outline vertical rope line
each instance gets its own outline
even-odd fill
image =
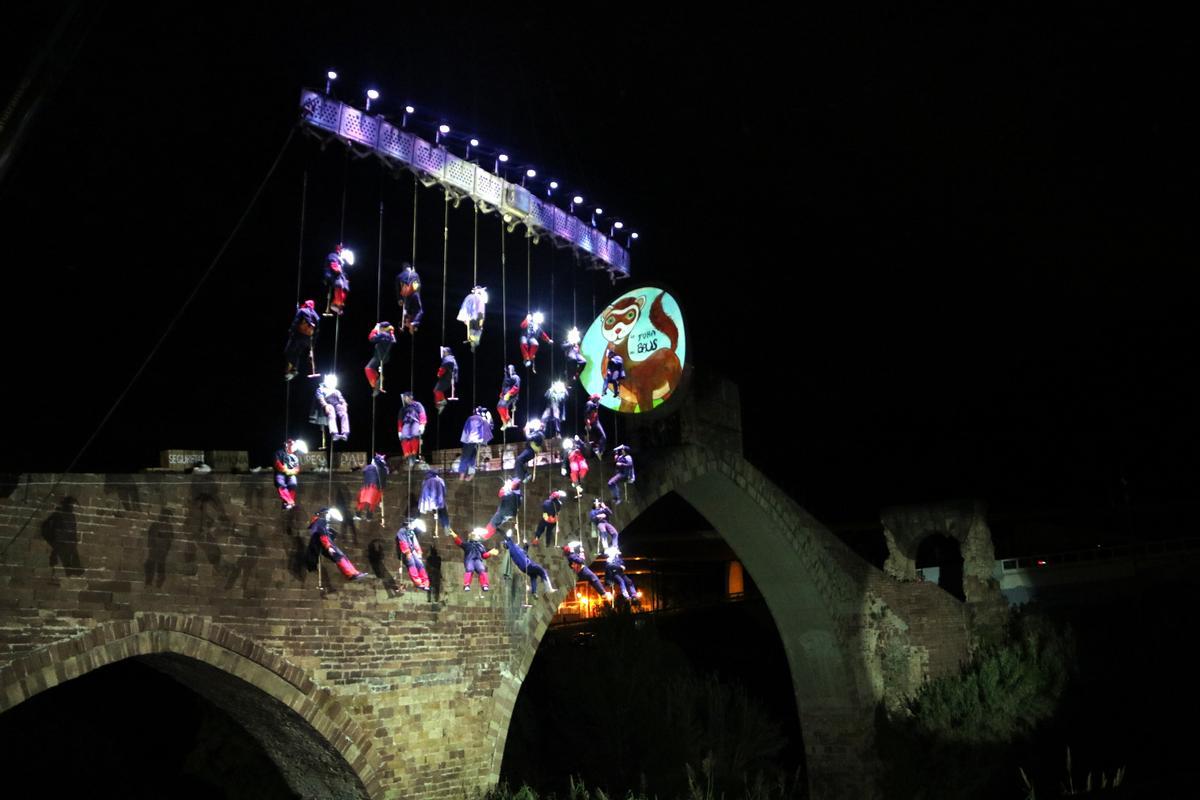
[[[375,317],[378,323],[381,316],[382,281],[382,261],[384,214],[384,201],[383,197],[384,187],[384,175],[381,169],[379,176],[379,208],[377,246],[377,275],[376,298],[376,310]],[[373,459],[376,452],[377,440],[377,396],[373,391],[371,401],[371,443],[368,458]],[[384,364],[379,364],[380,375],[379,380],[383,380]]]
[[[308,181],[308,171],[307,166],[303,172],[300,214],[300,221],[298,237],[298,250],[296,280],[296,295],[295,306],[299,308],[301,291],[304,244],[304,238],[306,223],[306,212]],[[283,434],[281,441],[288,439],[290,420],[290,398],[292,381],[285,381],[285,404]]]
[[[419,183],[414,172],[413,177],[412,231],[412,257],[411,264],[413,269],[417,270],[417,248]],[[412,470],[411,465],[406,465],[407,481],[406,495],[405,500],[404,523],[412,516]],[[415,377],[415,332],[410,334],[410,369],[409,392],[413,392]],[[400,413],[404,411],[403,400]]]
[[[506,275],[506,234],[504,221],[501,216],[500,221],[501,245],[502,307],[502,334],[503,368],[505,377],[507,377],[507,346],[508,342],[507,333]],[[504,454],[507,447],[507,427],[502,427],[501,471],[503,471],[503,464]]]
[[[478,204],[473,204],[473,268],[472,289],[478,285],[478,231],[479,209]],[[477,405],[477,368],[476,347],[471,347],[472,363],[472,414]],[[469,322],[468,324],[468,337],[469,335]]]
[[[527,290],[526,299],[526,311],[528,315],[532,310],[531,289],[531,257],[532,241],[528,228],[526,234],[526,286]],[[533,384],[530,375],[530,370],[534,363],[531,359],[530,365],[525,368],[525,381],[529,385],[531,393],[526,404],[526,424],[530,423],[531,417]],[[537,471],[536,473],[537,455],[532,458],[533,472],[531,486],[524,492],[527,500],[532,494],[532,489],[536,482]],[[521,508],[521,527],[523,532],[527,531],[526,524],[528,502],[523,502]],[[531,329],[526,329],[527,336]],[[526,439],[528,447],[528,435]]]
[[[447,191],[445,195],[443,225],[443,276],[441,341],[444,347],[446,339],[446,318],[447,296],[448,264],[448,224],[450,205],[450,195]]]
[[[447,190],[444,194],[443,237],[443,280],[441,318],[441,345],[445,347],[446,335],[448,264],[448,225],[451,195]],[[440,433],[440,426],[441,414],[439,410],[435,422],[435,446],[440,446],[441,442]],[[455,394],[453,382],[451,388],[451,397]],[[439,370],[441,362],[439,357]]]

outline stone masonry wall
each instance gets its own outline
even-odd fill
[[[399,566],[391,539],[407,485],[402,472],[390,483],[384,506],[391,509],[388,528],[345,521],[338,542],[360,569],[381,573],[381,579],[348,584],[326,558],[320,564],[324,593],[304,562],[309,514],[324,503],[327,476],[302,475],[298,509],[282,512],[269,475],[68,475],[41,509],[37,509],[54,476],[24,476],[0,502],[0,541],[8,544],[0,557],[0,711],[45,688],[121,657],[190,648],[189,655],[239,673],[298,710],[308,703],[308,717],[354,767],[372,797],[448,797],[493,783],[498,777],[509,717],[521,682],[554,609],[544,598],[524,609],[524,575],[503,580],[505,554],[489,560],[493,592],[461,591],[461,552],[448,537],[424,540],[436,593],[394,592],[392,578]],[[482,475],[469,484],[450,483],[450,507],[464,533],[474,491],[478,525],[494,511],[498,476]],[[561,553],[534,549],[533,556],[550,569],[560,589],[574,584]],[[349,509],[360,483],[357,475],[337,475],[332,488],[343,509]],[[549,484],[544,467],[529,491],[528,523],[531,531]]]

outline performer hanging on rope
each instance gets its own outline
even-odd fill
[[[430,592],[430,583],[423,559],[423,552],[418,539],[418,533],[423,533],[427,530],[424,521],[416,517],[400,527],[395,534],[395,540],[398,558],[405,566],[416,588]]]
[[[605,384],[604,391],[608,391],[611,388],[613,396],[618,398],[621,382],[625,380],[626,375],[623,363],[623,358],[610,347],[606,352],[605,357]]]
[[[500,392],[497,410],[501,423],[501,429],[516,427],[515,413],[517,398],[520,391],[521,380],[517,374],[514,365],[507,365],[505,375]]]
[[[488,295],[485,287],[475,286],[462,302],[457,318],[467,326],[467,341],[473,353],[481,339],[484,324]]]
[[[435,469],[429,469],[423,482],[418,503],[418,510],[422,513],[435,513],[442,528],[452,535],[454,534],[446,505],[446,484]]]
[[[327,287],[327,307],[323,316],[339,315],[343,313],[350,286],[347,274],[348,268],[354,264],[354,254],[352,250],[345,248],[340,242],[327,257],[324,272],[324,281]]]
[[[350,430],[348,416],[348,404],[341,392],[337,389],[338,381],[336,375],[327,374],[322,383],[315,391],[314,403],[309,420],[314,424],[327,426],[333,441],[347,441]]]
[[[380,321],[372,330],[369,335],[369,342],[374,345],[374,354],[364,369],[365,374],[374,396],[385,392],[382,379],[383,366],[388,362],[392,346],[396,340],[394,327],[388,322]]]
[[[312,351],[313,341],[319,326],[320,318],[315,309],[315,303],[311,299],[299,304],[289,331],[289,338],[285,348],[287,367],[285,379],[290,380],[298,374],[301,362],[307,357],[309,364],[309,377],[315,377],[315,368]]]
[[[634,484],[636,479],[634,464],[627,445],[618,445],[614,450],[615,474],[607,481],[615,505],[622,504],[621,483]]]
[[[545,448],[545,437],[540,420],[533,419],[526,424],[524,431],[526,439],[526,446],[516,458],[515,467],[518,477],[523,481],[529,478],[528,463],[535,458],[536,454],[542,452]]]
[[[440,349],[441,362],[437,373],[434,389],[435,405],[439,416],[449,401],[456,401],[455,390],[459,375],[458,364],[450,348],[443,345]]]
[[[638,602],[640,595],[631,579],[627,576],[623,559],[620,551],[615,545],[605,549],[606,558],[605,569],[605,583],[611,589],[615,586],[625,599],[634,603]],[[611,591],[608,597],[612,597]]]
[[[307,446],[303,440],[287,439],[282,449],[276,451],[274,465],[274,478],[278,493],[281,498],[283,510],[289,510],[295,507],[298,484],[297,476],[301,470],[301,464],[297,453],[303,454],[308,452]]]
[[[322,508],[310,519],[310,540],[309,547],[310,563],[315,565],[318,551],[324,553],[339,569],[348,580],[359,580],[370,578],[369,574],[358,570],[339,547],[333,542],[338,532],[329,525],[330,521],[341,522],[344,518],[337,508]]]
[[[402,403],[398,421],[398,435],[401,443],[402,453],[410,467],[419,459],[421,450],[421,439],[427,423],[427,418],[425,410],[422,404],[414,398],[411,392],[405,392],[401,395]]]
[[[605,597],[607,593],[599,578],[589,567],[590,562],[580,541],[571,541],[562,548],[564,554],[572,570],[581,578],[589,582],[600,597]]]
[[[527,575],[530,581],[530,596],[536,599],[539,579],[545,582],[547,596],[555,592],[548,571],[541,565],[531,559],[525,549],[511,538],[511,531],[506,531],[503,545],[508,551],[514,565],[519,571]]]
[[[542,326],[544,319],[542,311],[528,313],[520,325],[521,333],[519,339],[524,366],[536,374],[535,360],[539,345],[539,339],[548,344],[554,344]]]
[[[585,436],[597,458],[602,458],[606,449],[606,434],[599,417],[599,412],[601,407],[599,394],[592,394],[584,407],[585,429]]]
[[[556,530],[558,519],[558,514],[567,496],[567,492],[560,490],[551,492],[542,505],[542,514],[532,541],[534,545],[540,544],[543,536],[547,537],[551,545],[555,544]]]
[[[613,515],[612,509],[607,506],[598,496],[593,501],[593,509],[589,514],[589,519],[599,536],[602,548],[614,547],[618,545],[619,532],[611,522]]]
[[[468,540],[464,542],[457,534],[453,535],[454,543],[462,548],[464,553],[464,591],[470,591],[473,576],[478,575],[482,591],[489,592],[489,583],[486,566],[484,560],[499,553],[498,549],[485,550],[483,539],[488,538],[482,529],[477,528],[469,533]]]
[[[569,474],[572,486],[575,491],[575,499],[580,499],[583,494],[583,482],[589,470],[584,449],[584,441],[578,437],[566,437],[563,441],[563,451],[566,455],[562,469],[561,474],[565,476]]]
[[[476,471],[477,454],[480,445],[488,444],[492,438],[492,419],[489,411],[484,406],[478,406],[467,420],[464,425],[460,440],[462,444],[462,452],[460,456],[458,468],[459,480],[471,481]]]
[[[353,518],[357,521],[365,520],[373,522],[374,514],[380,507],[387,479],[390,471],[385,454],[377,453],[370,463],[366,464],[362,470],[362,483],[358,497],[356,511]]]
[[[546,438],[556,438],[561,436],[561,424],[563,416],[563,406],[567,393],[567,388],[563,381],[553,381],[545,394],[547,405],[540,417]]]
[[[411,264],[405,262],[401,271],[396,277],[396,289],[398,303],[402,310],[402,318],[401,327],[411,334],[415,333],[421,321],[423,314],[423,307],[420,295],[421,282],[420,277]]]
[[[582,355],[580,345],[581,338],[579,330],[573,326],[567,333],[566,341],[563,347],[567,360],[574,366],[571,371],[570,381],[576,381],[587,364],[586,358]]]
[[[500,501],[496,511],[488,522],[483,539],[488,539],[495,535],[497,528],[502,525],[508,520],[514,518],[520,509],[522,501],[522,481],[518,478],[511,478],[504,483],[498,493]]]

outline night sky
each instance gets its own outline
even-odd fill
[[[0,97],[7,103],[22,75],[33,76],[38,109],[0,181],[0,210],[10,275],[5,325],[9,438],[0,468],[11,473],[66,468],[202,277],[279,152],[295,119],[298,92],[338,70],[337,95],[355,101],[373,84],[385,115],[416,104],[414,131],[430,139],[439,120],[603,205],[643,234],[633,251],[634,283],[610,287],[590,273],[575,278],[582,307],[646,281],[673,288],[687,316],[695,363],[725,372],[741,385],[749,457],[817,516],[835,525],[870,524],[881,505],[980,495],[999,517],[1065,509],[1192,508],[1200,434],[1195,355],[1195,43],[1191,28],[1132,7],[1094,2],[1056,11],[978,15],[952,9],[794,11],[771,18],[633,11],[596,5],[584,21],[492,6],[478,13],[407,4],[386,16],[342,4],[280,4],[275,11],[184,3],[134,10],[117,3],[79,12],[45,71],[32,68],[67,4],[43,3],[7,31]],[[410,249],[412,183],[297,133],[230,248],[76,469],[114,471],[154,465],[165,447],[242,449],[263,465],[282,437],[282,345],[295,301],[302,174],[309,170],[303,294],[316,297],[322,258],[339,234],[343,186],[347,194],[344,238],[361,254],[340,346],[360,450],[369,444],[362,365],[374,312],[379,200],[385,202],[383,318],[396,319],[390,281]],[[450,340],[462,341],[456,308],[469,284],[471,213],[464,207],[451,214]],[[535,302],[569,296],[570,257],[541,244],[533,254]],[[441,268],[441,197],[422,189],[418,263],[428,282]],[[417,369],[417,394],[430,401],[441,301],[435,294]],[[525,243],[515,234],[509,243],[510,327],[523,312]],[[481,269],[497,300],[497,221],[481,217]],[[495,397],[502,358],[491,356],[479,379],[481,401]],[[483,345],[500,347],[500,315],[490,316]],[[1160,538],[1186,534],[1149,525],[1133,536]],[[448,445],[467,411],[460,407],[445,423]],[[13,145],[10,120],[0,144]]]

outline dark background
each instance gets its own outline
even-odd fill
[[[669,13],[590,5],[582,18],[527,9],[407,6],[384,14],[372,6],[301,4],[261,7],[80,5],[58,41],[51,36],[68,3],[22,8],[6,33],[0,99],[31,77],[21,108],[37,107],[0,182],[0,216],[9,272],[5,324],[9,437],[1,468],[13,472],[67,468],[200,280],[286,140],[301,85],[321,87],[328,67],[342,73],[334,91],[348,101],[377,85],[383,114],[418,105],[412,129],[430,139],[439,120],[560,181],[642,232],[633,250],[633,283],[662,282],[680,295],[696,363],[726,372],[741,385],[749,457],[820,518],[847,532],[872,527],[880,505],[974,495],[988,499],[1001,540],[1007,519],[1044,519],[1047,541],[1016,541],[1024,549],[1073,543],[1079,519],[1101,520],[1112,538],[1162,538],[1188,534],[1196,475],[1195,148],[1194,35],[1182,22],[1111,2],[980,14],[930,6],[889,11],[816,9],[762,14]],[[157,451],[170,447],[246,449],[264,465],[284,434],[281,346],[295,303],[302,173],[310,173],[303,256],[304,296],[317,296],[321,257],[341,233],[361,254],[339,347],[356,427],[351,446],[366,450],[365,335],[374,321],[379,200],[385,201],[383,318],[396,319],[389,282],[411,249],[411,178],[382,178],[377,164],[296,135],[226,254],[75,469],[125,471],[157,464]],[[417,341],[417,395],[429,402],[440,322],[441,197],[422,189],[418,263],[427,280],[427,334]],[[574,287],[580,322],[619,292],[543,244],[532,254],[534,304],[547,302],[552,271],[559,319]],[[453,314],[469,284],[471,213],[465,207],[451,213],[450,341],[462,341]],[[480,353],[479,400],[489,402],[500,381],[500,314],[492,314]],[[509,329],[523,313],[525,243],[509,237]],[[498,234],[495,216],[481,218],[481,271],[498,299]],[[439,439],[449,445],[467,411],[450,409]],[[293,396],[291,432],[311,435],[298,400]],[[389,432],[396,395],[379,412]]]

